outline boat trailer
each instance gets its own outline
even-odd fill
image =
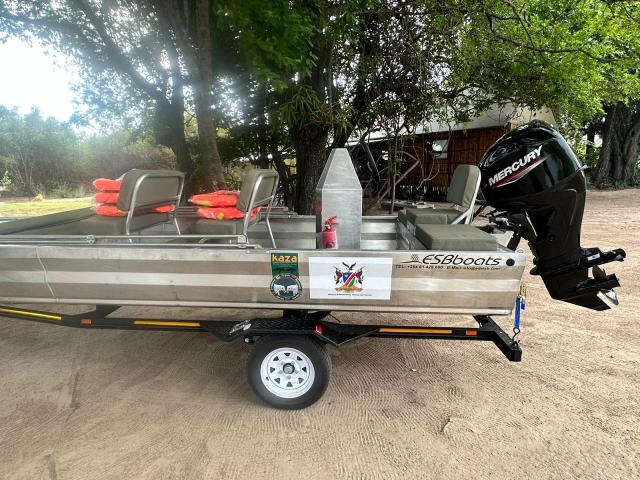
[[[319,399],[327,388],[332,363],[326,345],[337,347],[364,337],[493,342],[509,361],[521,361],[522,351],[517,338],[526,295],[522,281],[528,254],[517,246],[521,238],[530,244],[534,266],[530,274],[540,276],[552,299],[603,312],[618,303],[614,289],[621,286],[615,274],[606,274],[603,265],[625,260],[625,251],[581,247],[580,233],[586,196],[584,169],[564,139],[548,125],[537,121],[509,132],[487,151],[479,166],[459,165],[454,172],[447,197],[452,207],[407,209],[396,216],[362,216],[362,189],[346,149],[332,151],[316,191],[314,217],[273,209],[279,178],[272,170],[248,170],[236,203],[244,216],[239,220],[202,219],[198,208],[180,204],[184,175],[178,172],[133,170],[124,174],[117,208],[128,213],[126,218],[102,218],[89,208],[0,224],[0,303],[0,316],[79,328],[208,332],[227,342],[240,338],[254,345],[246,368],[250,386],[268,405],[288,409],[305,408]],[[257,317],[238,322],[208,319],[188,320],[117,317],[119,307],[131,306],[232,308],[282,312],[280,317]],[[377,323],[374,316],[383,312],[473,316],[478,327],[405,326]],[[34,304],[96,306],[92,312],[70,315],[21,307]],[[340,227],[331,242],[335,249],[319,248],[316,241],[328,219],[338,214]],[[470,225],[481,211],[473,208],[479,190],[492,210],[483,226]],[[370,312],[365,324],[342,324],[331,312]],[[508,335],[492,318],[514,314],[513,336]],[[154,210],[169,205],[169,213]]]
[[[62,326],[84,329],[115,329],[124,330],[200,332],[213,334],[222,341],[229,342],[242,338],[248,344],[257,343],[261,348],[252,349],[248,364],[249,383],[259,396],[268,403],[279,408],[303,408],[313,403],[322,396],[328,384],[331,367],[330,357],[326,352],[325,345],[338,347],[365,337],[436,340],[492,341],[510,362],[519,362],[522,358],[522,350],[516,337],[519,330],[514,328],[514,335],[510,336],[488,315],[473,315],[474,319],[479,326],[474,328],[457,326],[453,327],[380,325],[376,324],[341,324],[327,319],[333,315],[326,311],[313,311],[284,310],[281,317],[257,317],[238,322],[204,319],[174,320],[109,316],[122,307],[115,305],[98,305],[93,311],[77,314],[67,314],[21,308],[14,306],[0,306],[0,316]],[[274,372],[265,372],[271,379],[270,384],[277,385],[279,377],[283,385],[278,397],[262,391],[266,382],[255,381],[258,364],[263,364],[262,351],[275,352],[281,350],[281,357],[274,361]],[[292,402],[293,398],[282,397],[284,391],[296,392],[292,380],[304,384],[306,379],[295,375],[305,375],[304,368],[324,381],[312,383],[318,389],[313,396],[304,396],[303,402]],[[321,358],[304,360],[319,353]],[[287,364],[289,356],[293,363]],[[285,345],[278,350],[276,345]],[[293,370],[287,374],[287,368]]]

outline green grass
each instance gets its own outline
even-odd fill
[[[8,202],[6,203],[0,202],[0,217],[15,217],[36,216],[83,208],[91,206],[92,202],[91,198],[81,198],[77,199],[54,199],[39,201],[28,201]]]

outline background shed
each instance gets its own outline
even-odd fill
[[[444,124],[435,122],[415,128],[413,133],[403,134],[400,139],[390,138],[378,131],[366,136],[366,142],[375,158],[382,177],[382,185],[368,189],[370,197],[387,189],[387,196],[391,191],[388,172],[388,161],[394,148],[400,148],[402,152],[402,163],[399,167],[396,177],[396,198],[401,199],[438,201],[443,199],[455,168],[461,164],[470,164],[477,165],[488,148],[503,135],[513,129],[534,119],[539,119],[555,125],[555,119],[551,111],[547,109],[536,111],[508,104],[503,106],[497,106],[464,124]],[[359,148],[354,148],[354,156],[363,159],[363,155]],[[362,178],[369,178],[365,173]]]

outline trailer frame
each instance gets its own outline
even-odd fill
[[[105,329],[207,332],[213,334],[222,341],[229,342],[243,337],[246,343],[252,343],[255,337],[270,335],[310,335],[327,344],[338,347],[365,337],[388,338],[403,338],[444,340],[492,341],[510,362],[519,362],[522,358],[522,350],[518,342],[511,337],[488,315],[478,315],[472,316],[480,327],[418,326],[404,326],[381,324],[342,324],[325,320],[331,313],[327,311],[299,311],[285,310],[282,317],[258,317],[241,321],[225,321],[207,319],[189,320],[147,319],[127,317],[108,317],[122,306],[116,305],[97,305],[94,311],[78,314],[65,314],[0,305],[1,316],[69,327],[93,329]]]
[[[436,340],[492,341],[510,362],[519,362],[522,358],[522,350],[518,341],[511,337],[488,315],[477,315],[473,316],[479,327],[405,326],[381,324],[342,324],[326,319],[332,317],[330,311],[283,310],[282,317],[259,317],[236,321],[203,319],[193,320],[180,320],[122,317],[109,317],[122,306],[116,305],[96,305],[93,311],[77,314],[67,314],[36,310],[14,306],[0,305],[0,316],[81,329],[109,329],[154,331],[183,331],[211,333],[226,343],[243,338],[245,343],[252,344],[258,339],[261,343],[276,342],[278,346],[293,344],[292,351],[310,361],[300,349],[306,348],[310,357],[317,356],[312,368],[322,383],[314,386],[306,395],[299,398],[279,398],[260,384],[264,380],[258,371],[267,359],[250,357],[247,370],[250,386],[267,403],[277,408],[292,409],[303,408],[312,404],[322,396],[328,383],[331,365],[326,345],[338,347],[366,337]]]

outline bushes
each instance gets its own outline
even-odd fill
[[[11,179],[7,170],[6,172],[6,169],[0,181],[0,191],[7,191],[11,189]]]
[[[20,193],[31,196],[51,190],[62,179],[71,182],[77,182],[78,170],[76,163],[78,157],[75,153],[76,135],[70,127],[53,119],[43,119],[36,110],[22,117],[14,111],[2,110],[0,114],[0,161],[4,170],[8,173],[12,188]]]
[[[136,137],[131,132],[118,132],[105,135],[81,136],[67,123],[50,118],[43,118],[37,110],[25,115],[0,107],[0,173],[3,187],[16,195],[34,196],[40,192],[48,196],[65,198],[83,196],[91,191],[91,181],[98,177],[116,177],[132,168],[174,168],[174,155],[169,149],[156,145],[148,139]]]
[[[55,187],[49,192],[47,196],[58,198],[78,198],[88,196],[94,193],[92,190],[88,190],[84,185],[73,186],[67,183],[61,183]]]
[[[149,139],[136,139],[128,132],[117,132],[108,135],[94,136],[86,140],[85,146],[90,163],[87,174],[91,179],[100,177],[115,178],[131,168],[151,169],[175,169],[175,157],[170,149],[153,144]]]

